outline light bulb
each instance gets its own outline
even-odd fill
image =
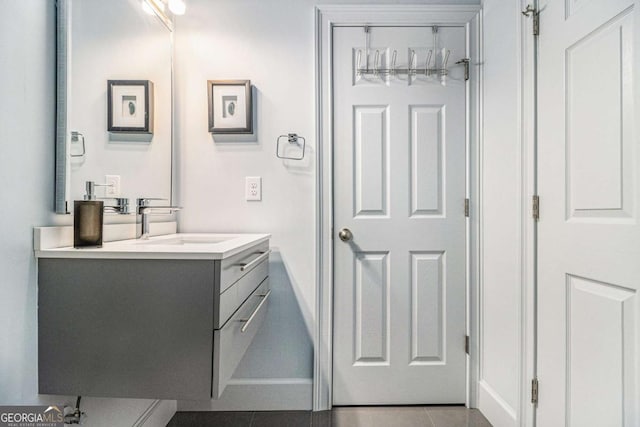
[[[153,10],[147,2],[146,0],[142,0],[142,8],[144,12],[150,15],[154,15],[155,14]]]
[[[185,13],[186,9],[186,5],[184,1],[185,0],[169,0],[168,3],[169,8],[171,12],[175,15],[182,15]]]

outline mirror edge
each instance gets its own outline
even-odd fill
[[[56,60],[56,133],[55,142],[56,146],[55,153],[55,202],[54,211],[58,214],[70,214],[66,197],[68,193],[69,178],[68,174],[69,170],[67,159],[68,147],[67,133],[68,127],[68,105],[69,69],[67,62],[70,51],[69,47],[71,30],[70,25],[71,0],[56,0],[56,47],[57,51]]]

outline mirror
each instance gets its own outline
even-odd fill
[[[142,197],[162,198],[171,203],[172,173],[172,57],[173,49],[171,20],[147,7],[145,11],[140,0],[58,0],[58,20],[56,168],[55,213],[71,213],[74,200],[83,200],[86,180],[104,185],[107,180],[114,185],[107,187],[96,186],[97,199],[119,197],[129,199],[129,212],[135,212],[135,199]],[[105,206],[113,205],[112,200],[105,200]]]

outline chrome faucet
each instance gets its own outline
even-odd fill
[[[150,206],[149,202],[153,200],[166,200],[168,199],[156,198],[137,198],[136,221],[136,238],[141,239],[149,239],[149,217],[153,211],[167,211],[170,213],[181,210],[181,207],[173,206]]]
[[[104,213],[109,212],[118,214],[125,215],[129,214],[129,198],[114,197],[110,198],[107,197],[103,198],[97,198],[100,200],[112,200],[116,203],[112,205],[104,205]]]

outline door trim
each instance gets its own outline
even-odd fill
[[[466,27],[467,31],[467,49],[473,64],[481,64],[481,9],[479,5],[333,5],[315,7],[316,120],[317,159],[316,220],[316,319],[314,335],[314,376],[313,411],[328,410],[332,407],[333,266],[333,196],[332,81],[332,29],[337,26],[372,25],[402,26],[423,25],[445,25]],[[478,313],[479,243],[480,206],[481,130],[481,66],[472,66],[467,88],[466,194],[471,201],[470,217],[467,221],[466,327],[470,340],[470,354],[467,358],[467,387],[466,406],[475,408],[477,399],[478,345],[479,330]]]

